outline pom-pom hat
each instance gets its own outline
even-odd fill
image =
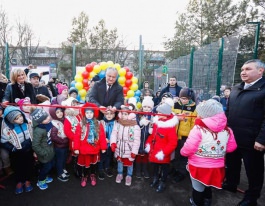
[[[61,94],[63,90],[67,89],[68,91],[68,87],[65,85],[58,83],[56,86],[57,90],[58,88],[58,93]]]
[[[142,108],[144,106],[148,106],[152,108],[153,110],[154,104],[154,103],[152,99],[154,99],[150,96],[145,96],[142,102]]]
[[[26,97],[23,99],[16,98],[15,101],[19,107],[20,109],[20,110],[24,111],[23,108],[23,104],[31,104],[30,99],[29,97]]]
[[[202,102],[198,105],[197,105],[196,109],[198,116],[202,117],[203,118],[211,117],[216,115],[217,114],[224,112],[223,109],[222,104],[219,102],[213,99],[209,99],[209,100]]]
[[[166,98],[164,102],[165,103],[163,103],[157,107],[156,111],[160,113],[170,115],[172,112],[172,108],[174,105],[174,103],[172,99],[170,98]]]

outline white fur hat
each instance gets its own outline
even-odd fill
[[[136,109],[136,105],[137,101],[135,97],[130,97],[128,100],[128,104],[133,104]]]
[[[153,110],[154,104],[154,103],[152,99],[154,99],[150,96],[145,96],[142,102],[142,108],[144,106],[148,106],[152,108]]]
[[[161,113],[163,114],[167,114],[168,115],[172,113],[172,107],[174,106],[174,102],[171,98],[167,98],[166,97],[165,102],[158,106],[156,110]]]
[[[78,102],[78,100],[72,97],[67,98],[66,100],[62,101],[61,105],[64,106],[72,106],[72,102],[74,101]]]

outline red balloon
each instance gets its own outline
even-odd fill
[[[126,79],[125,84],[125,86],[129,88],[132,84],[132,80],[128,79]]]
[[[94,67],[96,64],[97,66],[97,62],[91,62],[90,64]]]
[[[82,73],[82,77],[85,79],[88,79],[89,75],[89,72],[85,71]]]
[[[90,64],[87,64],[85,68],[88,73],[91,73],[89,72],[93,71],[93,69],[94,65]]]
[[[133,73],[129,71],[129,72],[126,73],[125,77],[127,80],[132,78],[133,77]]]
[[[124,86],[123,88],[123,92],[126,97],[127,93],[130,89],[129,88]]]
[[[122,67],[127,71],[125,72],[129,72],[131,70],[127,67]]]
[[[88,87],[89,85],[89,80],[87,79],[83,79],[82,82],[84,87]]]
[[[88,91],[89,90],[89,86],[84,87],[85,90]]]

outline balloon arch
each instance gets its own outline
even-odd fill
[[[78,95],[77,99],[82,102],[85,102],[85,98],[88,90],[89,90],[89,81],[96,75],[98,75],[100,79],[104,78],[105,76],[106,70],[108,67],[112,67],[116,68],[118,72],[118,76],[117,78],[118,82],[123,88],[123,92],[125,99],[128,99],[132,97],[135,97],[137,103],[137,107],[140,108],[141,106],[140,98],[141,94],[140,90],[138,90],[138,78],[133,76],[133,74],[128,67],[125,67],[121,68],[120,64],[115,63],[115,64],[111,61],[107,61],[109,62],[99,62],[101,63],[92,62],[83,67],[78,68],[74,79],[70,84],[71,90],[72,86],[78,90]]]

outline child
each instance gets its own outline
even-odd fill
[[[29,97],[26,97],[23,99],[16,98],[15,101],[19,107],[21,111],[23,111],[26,117],[26,118],[30,118],[29,112],[30,114],[30,107],[32,106],[26,104],[31,104],[30,99]]]
[[[38,180],[37,185],[41,190],[44,190],[48,188],[47,182],[48,184],[54,180],[50,177],[48,177],[48,175],[51,170],[53,166],[54,161],[54,148],[52,143],[50,133],[51,135],[51,130],[53,126],[51,122],[51,118],[48,113],[44,110],[40,109],[31,108],[31,112],[30,114],[32,118],[33,122],[33,133],[34,139],[33,137],[32,147],[36,154],[39,162],[40,162],[40,168]]]
[[[188,174],[186,169],[187,157],[184,157],[180,155],[180,151],[184,144],[186,140],[191,129],[193,128],[195,120],[197,115],[196,108],[196,104],[193,100],[195,95],[193,90],[189,88],[182,88],[179,94],[179,99],[174,103],[174,107],[173,112],[178,115],[184,115],[184,117],[185,118],[180,119],[179,125],[177,125],[178,145],[175,151],[175,158],[172,162],[174,169],[173,177],[173,181],[177,183],[185,179],[185,178]],[[186,116],[191,116],[189,117],[185,117]]]
[[[113,151],[117,160],[118,166],[118,173],[116,177],[116,183],[121,183],[123,176],[123,167],[126,166],[127,168],[127,175],[125,179],[125,185],[130,186],[132,181],[133,169],[133,162],[138,152],[140,144],[140,127],[137,125],[136,116],[134,113],[130,113],[127,111],[131,111],[135,108],[132,105],[128,106],[122,105],[121,110],[118,115],[119,117],[118,121],[115,125],[111,134],[110,142],[112,151]]]
[[[103,120],[101,120],[101,124],[102,124],[105,130],[107,145],[108,146],[106,152],[104,153],[101,152],[100,157],[100,161],[98,164],[99,174],[98,176],[100,180],[104,180],[104,168],[106,173],[106,174],[108,177],[112,177],[113,175],[112,169],[110,167],[113,157],[113,152],[111,151],[110,142],[110,138],[113,128],[116,123],[115,118],[115,112],[111,111],[112,110],[107,109],[104,115]]]
[[[212,197],[211,186],[222,190],[222,184],[225,174],[225,165],[224,158],[226,153],[234,151],[237,147],[232,130],[227,125],[227,119],[224,113],[222,105],[215,100],[211,99],[200,103],[196,108],[198,115],[193,128],[190,132],[188,137],[181,151],[181,155],[188,157],[188,163],[187,168],[190,174],[193,189],[192,196],[189,202],[193,205],[210,205]]]
[[[173,100],[170,98],[166,98],[163,103],[158,106],[156,110],[159,114],[153,118],[153,131],[151,135],[147,139],[145,151],[149,153],[149,162],[153,163],[153,167],[154,171],[153,180],[150,186],[157,189],[155,191],[159,193],[164,191],[166,187],[166,180],[168,175],[170,162],[171,158],[171,154],[175,149],[177,145],[177,136],[175,128],[179,121],[177,117],[172,115],[172,108],[174,104]],[[161,180],[159,182],[159,176],[161,176]],[[158,115],[160,114],[165,114],[163,115]],[[164,115],[168,115],[169,116],[164,116]],[[161,174],[158,172],[161,171]]]
[[[67,86],[60,83],[59,82],[56,86],[58,93],[58,94],[55,98],[54,96],[51,102],[52,106],[54,104],[59,104],[59,106],[62,102],[63,101],[67,99],[68,95],[68,88]]]
[[[151,134],[150,129],[152,127],[150,127],[152,119],[152,116],[150,115],[141,115],[139,119],[140,119],[139,124],[141,131],[141,141],[138,153],[135,160],[136,172],[136,176],[137,178],[141,178],[142,177],[142,173],[143,171],[144,178],[150,178],[148,170],[148,155],[144,150],[147,139],[150,134]],[[151,113],[154,106],[154,103],[151,96],[145,96],[142,102],[142,111]]]
[[[72,87],[71,87],[68,92],[69,92],[69,97],[77,98],[78,94],[78,90],[76,88]]]
[[[12,106],[7,106],[4,112],[4,122],[2,130],[1,138],[1,142],[4,148],[8,150],[11,153],[13,161],[12,163],[14,168],[16,184],[15,194],[21,194],[25,189],[25,192],[30,192],[33,188],[30,182],[31,174],[33,167],[34,160],[33,162],[32,140],[31,121],[27,119],[23,113],[16,107]]]
[[[49,112],[53,120],[52,119],[52,124],[53,126],[51,130],[51,139],[54,145],[55,155],[55,161],[57,172],[57,177],[59,181],[65,182],[69,180],[69,173],[65,170],[66,160],[68,155],[69,141],[64,132],[64,109],[59,107],[49,107]]]
[[[86,186],[88,176],[90,176],[91,185],[94,186],[96,185],[96,174],[95,176],[96,169],[96,165],[99,160],[100,156],[100,151],[105,154],[107,147],[106,137],[103,126],[97,119],[98,115],[99,115],[99,111],[96,105],[91,103],[86,103],[81,110],[83,118],[82,121],[82,132],[80,136],[75,136],[74,141],[74,153],[78,155],[78,159],[77,162],[79,173],[81,176],[81,186],[84,187]]]

